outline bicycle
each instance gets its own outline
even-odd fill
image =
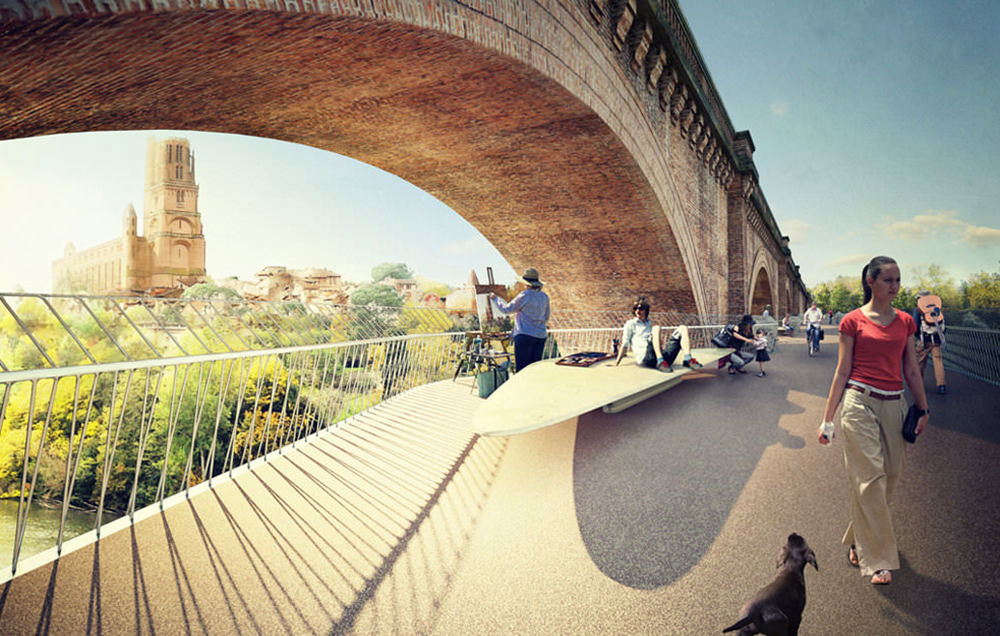
[[[807,328],[806,334],[808,345],[808,355],[812,357],[820,351],[819,342],[819,332],[822,328],[818,325],[809,325]]]

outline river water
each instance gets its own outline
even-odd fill
[[[43,506],[36,503],[31,506],[28,516],[28,523],[19,557],[23,559],[49,548],[55,547],[57,541],[61,509]],[[10,566],[13,552],[18,504],[16,500],[0,500],[0,567]],[[96,513],[70,509],[67,513],[66,525],[63,536],[64,541],[93,529],[96,517]]]

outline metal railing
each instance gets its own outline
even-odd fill
[[[943,354],[945,368],[995,385],[1000,387],[1000,331],[995,330],[947,326]]]
[[[65,539],[66,518],[71,508],[90,511],[97,534],[106,523],[149,506],[162,506],[166,499],[272,453],[366,409],[388,397],[426,383],[448,378],[464,339],[462,333],[401,336],[346,343],[282,347],[263,351],[247,351],[0,373],[0,453],[5,470],[0,468],[0,487],[18,502],[10,550],[10,575],[15,574],[33,509],[39,502],[59,508],[58,531],[52,546],[60,552]]]
[[[467,341],[464,330],[479,328],[475,317],[426,308],[394,308],[235,301],[0,294],[0,501],[17,502],[9,534],[9,553],[0,555],[11,566],[0,571],[0,579],[13,577],[20,561],[31,555],[22,548],[43,506],[55,513],[51,543],[31,550],[54,548],[57,556],[74,533],[100,531],[111,522],[162,509],[167,501],[271,455],[330,426],[349,425],[351,417],[389,397],[424,384],[451,378]],[[560,356],[587,350],[611,351],[628,312],[554,312],[545,357]],[[658,324],[689,324],[693,348],[704,347],[723,322],[707,326],[692,316],[660,312],[650,316]],[[70,532],[66,517],[83,514],[87,522]]]

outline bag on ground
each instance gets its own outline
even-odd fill
[[[506,369],[491,369],[477,374],[476,378],[477,382],[478,394],[480,398],[487,398],[502,384],[508,379],[508,373]]]

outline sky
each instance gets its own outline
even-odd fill
[[[175,135],[187,138],[195,158],[195,175],[199,188],[199,207],[206,239],[206,271],[215,280],[233,276],[249,281],[264,266],[280,265],[293,269],[324,266],[352,282],[367,282],[375,264],[403,262],[420,277],[456,286],[467,281],[473,268],[485,283],[487,266],[492,267],[497,282],[515,282],[517,274],[475,228],[436,198],[395,176],[355,160],[306,146],[262,138],[191,131],[127,131],[56,135],[0,142],[0,291],[51,292],[51,262],[62,256],[69,241],[79,250],[119,237],[126,208],[130,202],[142,217],[146,142],[150,136],[160,139]]]
[[[680,0],[680,5],[736,131],[749,130],[756,147],[754,158],[761,188],[808,287],[843,276],[859,278],[863,267],[874,255],[890,255],[900,264],[904,286],[915,284],[916,274],[938,264],[958,283],[977,271],[1000,272],[1000,181],[997,177],[1000,147],[1000,40],[995,33],[1000,21],[1000,2],[908,0],[904,2],[867,0]]]
[[[992,1],[904,2],[786,0],[680,0],[680,5],[736,131],[749,130],[756,146],[754,158],[763,192],[808,287],[843,275],[858,277],[865,262],[882,253],[900,262],[905,286],[931,265],[941,266],[957,283],[975,272],[1000,270],[1000,180],[996,176],[1000,131],[998,126],[1000,42],[992,30],[1000,21],[1000,3]],[[438,200],[393,175],[348,158],[304,146],[265,139],[189,131],[136,131],[71,134],[0,142],[0,291],[51,292],[51,264],[71,241],[79,250],[119,236],[125,207],[132,202],[141,216],[146,138],[176,135],[188,138],[195,155],[209,276],[249,279],[267,265],[329,268],[353,283],[368,281],[374,264],[402,261],[422,277],[457,287],[474,268],[482,281],[490,265],[498,282],[515,282],[517,274],[475,228]]]

